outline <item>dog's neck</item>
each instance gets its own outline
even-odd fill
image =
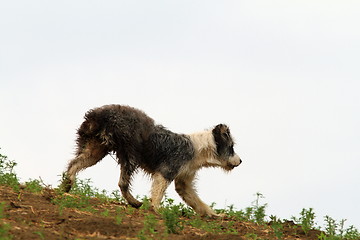
[[[193,133],[188,135],[193,144],[195,152],[195,159],[194,163],[196,164],[196,168],[206,167],[207,163],[206,159],[207,160],[215,159],[216,149],[216,144],[211,130],[207,130],[205,131]]]

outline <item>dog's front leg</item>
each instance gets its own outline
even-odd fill
[[[153,180],[151,191],[151,203],[154,210],[156,211],[160,208],[160,204],[163,197],[168,186],[169,186],[170,182],[163,177],[160,173],[156,173],[152,176]]]
[[[186,203],[193,208],[195,212],[201,215],[201,216],[216,217],[222,216],[221,214],[217,214],[206,204],[200,199],[195,190],[193,186],[193,181],[195,177],[194,173],[193,175],[180,176],[175,179],[175,188],[177,192]]]

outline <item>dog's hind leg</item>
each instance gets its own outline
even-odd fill
[[[203,216],[210,216],[208,217],[220,216],[214,212],[211,208],[200,199],[195,190],[193,186],[193,181],[195,177],[195,173],[194,175],[178,176],[175,180],[175,189],[177,192],[186,203],[194,209],[194,211]]]
[[[151,191],[151,202],[152,206],[156,212],[160,207],[160,204],[162,199],[164,195],[166,190],[170,183],[170,181],[166,180],[160,173],[156,173],[152,176],[153,180]]]
[[[103,146],[99,141],[93,140],[85,144],[85,147],[79,148],[76,157],[72,160],[70,162],[66,171],[62,185],[65,192],[69,192],[75,180],[75,177],[78,172],[86,168],[94,165],[106,156],[108,153],[105,146]]]
[[[142,203],[136,199],[135,199],[131,193],[130,184],[131,186],[131,179],[133,174],[137,168],[136,166],[127,162],[122,162],[121,165],[120,178],[118,184],[123,196],[131,206],[137,208],[141,207]]]

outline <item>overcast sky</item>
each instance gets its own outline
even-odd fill
[[[236,150],[244,163],[227,175],[219,169],[204,169],[199,174],[197,183],[199,195],[208,204],[216,201],[218,208],[233,204],[239,209],[250,206],[256,192],[262,192],[268,205],[267,213],[286,218],[296,215],[304,208],[314,207],[318,222],[327,214],[338,220],[347,217],[348,223],[360,228],[360,162],[360,67],[360,1],[208,1],[45,1],[0,1],[0,110],[0,151],[18,163],[17,172],[23,181],[40,177],[47,183],[57,186],[60,175],[73,155],[75,148],[75,133],[82,121],[84,113],[91,108],[113,103],[130,105],[142,109],[159,123],[176,132],[189,133],[209,128],[219,123],[228,124],[237,143]],[[114,160],[107,156],[102,162],[80,174],[80,178],[91,178],[96,187],[110,191],[117,189],[119,169]],[[135,177],[134,195],[148,195],[150,185],[148,178],[140,174]],[[168,197],[179,199],[171,184]]]

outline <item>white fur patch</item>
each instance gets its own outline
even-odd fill
[[[205,150],[209,151],[210,149],[214,154],[216,150],[216,144],[211,130],[206,130],[208,131],[204,131],[191,134],[189,136],[191,140],[196,151],[199,153]]]
[[[191,166],[187,166],[191,169],[195,170],[195,171],[200,168],[203,167],[215,164],[216,165],[220,164],[221,166],[220,161],[216,160],[216,144],[211,130],[206,130],[208,131],[199,132],[191,134],[188,135],[193,144],[195,151],[195,156],[194,160],[190,162]]]

